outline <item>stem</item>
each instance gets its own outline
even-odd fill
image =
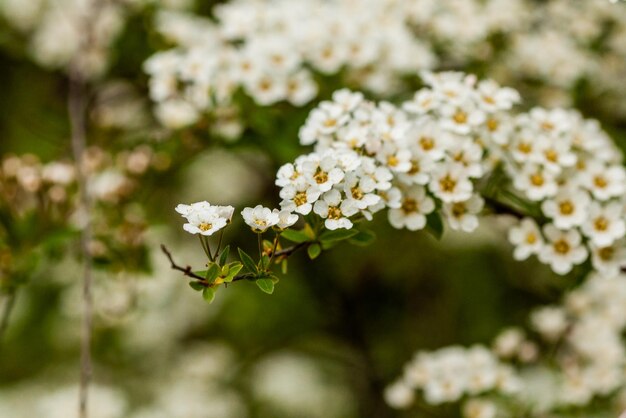
[[[262,243],[262,233],[257,233],[258,241],[258,248],[259,254],[260,264],[262,271],[264,268],[263,258]]]
[[[224,229],[221,229],[219,234],[218,241],[217,249],[215,255],[216,259],[219,256],[222,244],[223,235]]]
[[[9,324],[9,320],[14,307],[17,294],[17,290],[13,290],[5,296],[5,301],[1,319],[0,322],[0,342],[1,342],[5,334]]]
[[[203,235],[199,235],[199,238],[203,249],[205,253],[211,262],[215,261],[214,260],[210,248],[210,246],[207,239]]]
[[[84,224],[81,231],[80,250],[83,261],[83,285],[82,289],[83,307],[83,315],[81,333],[81,351],[79,401],[79,418],[87,418],[88,389],[92,374],[91,344],[92,336],[93,306],[92,289],[92,259],[89,249],[89,244],[92,238],[91,223],[92,204],[87,189],[87,174],[84,169],[82,159],[85,152],[87,140],[86,131],[87,94],[85,81],[77,68],[74,66],[70,69],[69,80],[68,111],[70,119],[72,151],[76,168],[79,193],[78,211],[84,216]]]
[[[277,231],[275,236],[272,250],[270,258],[268,264],[269,267],[271,267],[273,261],[276,254],[276,249],[279,241],[279,237],[280,237],[282,231]]]

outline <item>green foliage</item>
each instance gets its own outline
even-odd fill
[[[312,243],[312,244],[308,246],[307,251],[309,258],[312,260],[316,259],[321,253],[322,249],[319,243]]]
[[[238,248],[239,255],[242,262],[245,267],[249,272],[254,274],[258,273],[258,268],[255,262],[254,261],[245,251],[240,248]]]
[[[274,281],[270,278],[261,278],[255,281],[255,282],[259,289],[268,294],[272,294],[274,291]]]
[[[280,237],[284,237],[286,239],[295,243],[302,243],[310,241],[312,239],[302,230],[286,229],[288,230],[283,231]]]
[[[208,303],[210,304],[214,300],[216,292],[216,289],[211,287],[206,287],[202,292],[203,299]]]

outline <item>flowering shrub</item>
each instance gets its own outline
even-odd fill
[[[0,73],[5,79],[0,116],[0,291],[0,415],[121,418],[336,417],[615,417],[626,408],[624,325],[626,253],[626,172],[623,159],[626,6],[607,0],[465,0],[234,0],[228,1],[144,0],[0,0]],[[80,381],[74,368],[80,350]]]

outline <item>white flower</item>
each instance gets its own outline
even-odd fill
[[[557,193],[558,187],[554,175],[537,165],[528,164],[525,165],[520,173],[513,174],[513,183],[515,188],[524,192],[528,198],[534,201],[539,201],[551,196],[553,196]]]
[[[314,207],[314,212],[323,218],[325,218],[325,227],[330,230],[341,229],[351,229],[353,225],[351,221],[347,218],[357,213],[358,209],[352,204],[350,200],[343,200],[342,202],[341,194],[338,190],[334,189],[323,194],[320,200],[316,201]]]
[[[392,384],[385,389],[384,393],[384,397],[387,404],[393,408],[398,409],[403,409],[407,408],[413,404],[415,395],[413,390],[405,382],[399,381]]]
[[[414,186],[403,192],[402,202],[400,207],[390,209],[388,213],[388,217],[390,224],[394,227],[399,229],[406,228],[412,231],[416,231],[424,228],[426,224],[426,215],[432,212],[435,208],[434,200],[426,195],[425,189],[421,186]]]
[[[591,245],[592,264],[595,269],[609,277],[616,276],[622,268],[626,267],[626,243],[623,239],[607,246],[599,246]]]
[[[568,229],[582,224],[587,219],[587,209],[591,200],[588,193],[582,190],[562,190],[552,199],[544,201],[541,207],[544,214],[553,220],[556,227],[562,229]]]
[[[276,227],[282,230],[290,227],[295,224],[298,220],[298,215],[291,212],[287,210],[282,210],[274,209],[273,213],[278,213],[279,219],[278,224],[277,222]]]
[[[539,229],[539,228],[533,219],[529,218],[523,218],[518,225],[510,229],[508,236],[510,242],[515,245],[514,258],[519,261],[527,259],[530,255],[539,253],[543,246],[543,238]]]
[[[564,309],[560,307],[546,306],[535,310],[531,315],[531,322],[534,328],[545,338],[549,341],[554,341],[559,338],[566,329],[568,325],[568,321]]]
[[[538,255],[541,262],[549,264],[554,272],[563,275],[571,271],[572,267],[583,262],[587,259],[588,253],[587,249],[580,243],[582,239],[580,233],[576,230],[562,231],[552,224],[545,225],[543,230],[548,242],[542,249]]]
[[[280,204],[281,208],[290,212],[296,212],[305,215],[309,214],[313,208],[313,204],[318,200],[321,194],[318,188],[307,183],[301,182],[296,184],[286,186],[282,188],[279,194],[283,200]]]
[[[371,177],[364,175],[363,177],[358,175],[363,173],[350,172],[346,176],[344,183],[344,192],[350,202],[360,210],[363,210],[376,204],[381,200],[381,197],[374,193],[375,192],[376,182]]]
[[[432,175],[432,179],[429,185],[431,192],[437,197],[446,203],[466,201],[472,196],[473,186],[467,175],[462,168],[457,165],[448,165],[438,168]]]
[[[495,418],[497,414],[497,409],[495,404],[491,402],[486,400],[476,399],[469,399],[463,406],[463,418]]]
[[[483,209],[484,201],[479,195],[474,195],[466,201],[450,203],[444,203],[443,208],[443,212],[452,230],[461,230],[467,232],[472,232],[478,227],[479,223],[478,217],[476,215]]]
[[[225,207],[212,206],[208,202],[204,201],[189,205],[179,204],[175,210],[187,219],[188,223],[183,225],[184,230],[192,234],[200,234],[206,236],[210,236],[227,225],[231,218],[232,214],[233,208],[229,206]]]
[[[327,192],[335,185],[342,181],[344,178],[345,173],[338,165],[338,160],[327,153],[322,156],[312,155],[314,158],[304,162],[302,166],[302,171],[309,183],[317,187],[322,192]]]
[[[615,241],[622,238],[626,235],[626,223],[624,219],[624,210],[623,205],[613,202],[603,206],[597,202],[593,202],[590,207],[589,211],[589,215],[586,221],[581,228],[584,235],[588,237],[595,246],[603,247],[611,245]]]
[[[623,195],[626,190],[626,173],[623,167],[619,166],[606,166],[602,164],[591,164],[583,174],[581,179],[582,183],[593,195],[597,200],[607,200],[613,197],[618,197]]]
[[[251,227],[254,232],[259,233],[265,232],[269,228],[279,223],[280,221],[279,213],[272,210],[261,205],[258,205],[253,208],[249,207],[245,208],[241,213],[246,224]]]

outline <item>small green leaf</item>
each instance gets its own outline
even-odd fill
[[[215,263],[212,263],[208,270],[206,274],[206,278],[211,284],[218,277],[221,271],[220,267]]]
[[[326,231],[320,235],[320,241],[324,242],[339,241],[351,238],[359,233],[359,231],[355,229],[338,229],[336,230],[330,230]]]
[[[193,282],[189,282],[189,286],[196,291],[200,291],[204,289],[205,287],[203,284],[197,281],[191,281]]]
[[[274,290],[274,281],[270,278],[264,278],[256,280],[256,285],[264,292],[268,294],[272,294]]]
[[[286,258],[281,262],[281,270],[282,274],[286,275],[288,271],[288,262]]]
[[[368,230],[363,230],[354,236],[349,239],[349,243],[360,246],[365,246],[369,245],[374,242],[376,238],[376,234],[372,231]]]
[[[200,271],[193,271],[193,274],[198,276],[205,277],[208,271],[209,270],[202,270]]]
[[[314,244],[309,245],[307,249],[307,252],[311,260],[315,259],[320,255],[322,250],[321,246],[317,243],[312,243]]]
[[[431,212],[427,217],[427,229],[435,238],[439,240],[442,236],[444,231],[444,227],[442,219],[440,215],[435,212]]]
[[[244,251],[240,248],[238,248],[238,251],[242,262],[248,271],[255,274],[258,273],[258,269],[256,264],[250,256]]]
[[[286,229],[288,230],[283,231],[281,235],[281,236],[290,241],[297,243],[301,243],[305,242],[310,241],[310,239],[308,235],[304,232],[300,230]]]
[[[237,262],[233,262],[228,265],[229,269],[227,276],[224,277],[224,282],[231,282],[234,278],[240,271],[243,267],[242,263]]]
[[[224,266],[227,260],[229,255],[230,247],[228,244],[222,251],[219,260],[219,264],[222,266]]]
[[[210,304],[213,300],[214,300],[216,291],[215,289],[210,287],[206,287],[203,291],[202,294],[205,301]]]

